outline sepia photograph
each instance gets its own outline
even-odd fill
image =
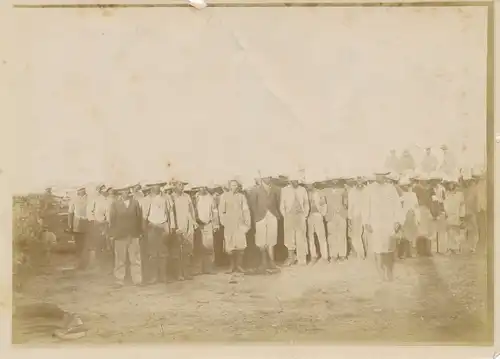
[[[15,67],[18,93],[23,95],[17,108],[11,173],[12,205],[12,343],[21,346],[98,344],[293,343],[487,346],[493,344],[493,219],[491,158],[492,128],[492,8],[484,4],[445,6],[337,6],[300,4],[233,6],[194,0],[181,6],[131,7],[37,7],[35,2],[15,7],[18,46]]]

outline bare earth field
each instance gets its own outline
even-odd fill
[[[401,343],[430,342],[485,345],[491,337],[488,327],[486,301],[486,260],[484,255],[463,254],[458,256],[407,259],[396,264],[394,283],[383,283],[378,280],[373,262],[351,260],[337,264],[317,264],[313,266],[285,268],[278,274],[265,276],[231,275],[222,273],[212,276],[198,276],[192,281],[146,287],[127,287],[114,290],[112,276],[99,274],[51,274],[31,279],[21,294],[14,294],[14,303],[18,306],[37,301],[53,303],[66,310],[79,314],[88,328],[87,336],[70,343],[79,344],[89,343],[98,344],[202,341],[209,342],[262,341],[285,342],[383,342]],[[62,342],[50,337],[55,325],[46,319],[21,319],[13,317],[13,344],[48,344]]]

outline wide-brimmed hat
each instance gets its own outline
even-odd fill
[[[404,186],[406,186],[411,185],[411,181],[409,176],[402,176],[399,180],[399,185]]]
[[[165,185],[161,187],[161,190],[164,192],[168,190],[172,190],[173,188],[173,186],[167,183],[166,185],[165,183]]]
[[[435,172],[430,173],[428,177],[428,179],[433,180],[442,180],[445,176],[441,173],[437,171],[433,171]]]
[[[384,170],[377,170],[372,173],[376,176],[388,176],[392,173],[390,171]]]
[[[100,184],[96,186],[96,191],[105,191],[107,190],[107,186],[104,184]]]
[[[86,186],[84,185],[80,185],[82,186],[78,186],[76,190],[79,191],[86,190]]]

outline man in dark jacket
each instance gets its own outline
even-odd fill
[[[139,286],[142,282],[141,262],[140,249],[140,243],[143,233],[143,219],[141,206],[137,200],[133,198],[130,186],[121,190],[121,196],[110,205],[110,215],[109,230],[110,238],[114,241],[115,259],[115,263],[114,274],[118,285],[122,286],[124,283],[127,255],[130,263],[130,273],[134,284]]]
[[[249,204],[255,227],[255,245],[261,249],[262,256],[261,263],[259,270],[261,272],[268,270],[276,269],[273,250],[277,243],[278,229],[278,221],[281,217],[279,209],[280,203],[280,192],[271,182],[271,177],[265,177],[260,184],[253,188],[249,193]]]

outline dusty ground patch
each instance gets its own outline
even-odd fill
[[[452,257],[441,257],[412,259],[398,262],[394,283],[381,283],[377,278],[372,263],[352,260],[335,265],[319,264],[307,267],[287,268],[280,274],[269,276],[237,276],[237,283],[230,283],[231,276],[223,273],[213,276],[196,277],[194,281],[140,288],[128,287],[118,290],[111,288],[112,276],[93,274],[69,276],[58,273],[41,276],[31,281],[22,294],[15,296],[15,304],[19,305],[35,299],[55,303],[64,309],[78,313],[89,328],[88,335],[74,343],[89,343],[213,341],[263,341],[288,342],[315,341],[338,342],[355,341],[475,343],[479,345],[490,337],[487,324],[486,295],[486,259],[480,255],[464,255]],[[59,342],[50,337],[51,325],[39,320],[26,321],[13,317],[13,342],[34,344]]]

